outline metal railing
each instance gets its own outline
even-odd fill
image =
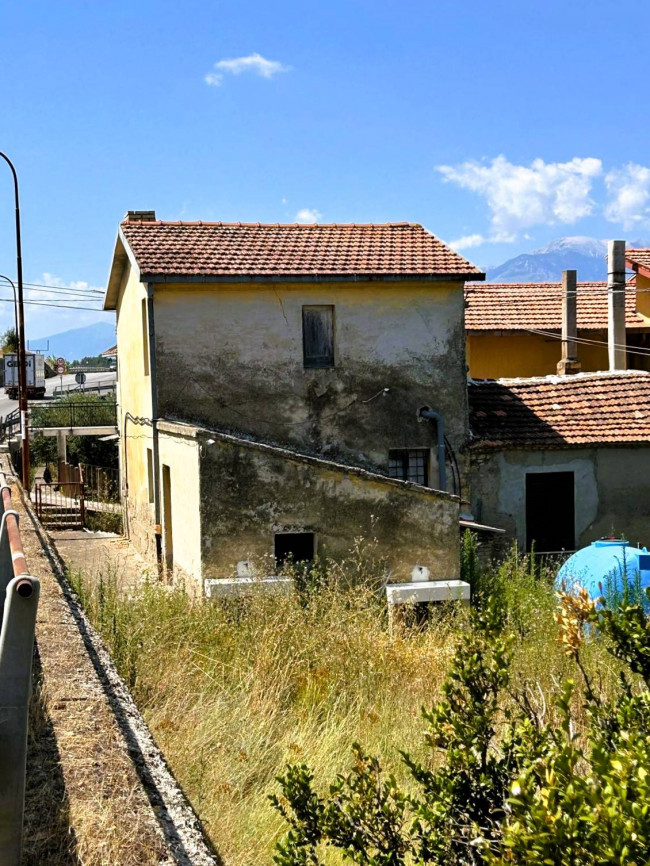
[[[117,423],[117,408],[115,402],[109,400],[98,402],[69,402],[57,401],[32,407],[30,411],[30,427],[36,429],[55,427],[67,428],[78,427],[108,426],[115,427]]]
[[[116,392],[116,382],[114,379],[106,382],[93,382],[84,385],[72,384],[62,386],[60,385],[55,386],[53,393],[55,398],[70,393],[95,393],[99,394]]]
[[[40,585],[38,580],[29,575],[19,529],[19,514],[12,509],[11,492],[4,474],[0,472],[0,601],[2,616],[0,639],[0,862],[5,866],[19,866],[21,858],[26,766],[28,707],[31,688],[33,646]]]
[[[20,430],[20,411],[16,409],[3,418],[0,417],[0,439],[5,439],[17,434]]]
[[[38,483],[34,486],[33,499],[37,515],[41,523],[49,529],[68,529],[83,528],[85,524],[85,493],[83,481],[66,481],[55,484]]]

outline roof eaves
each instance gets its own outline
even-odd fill
[[[115,244],[103,305],[103,311],[116,310],[118,301],[121,282],[127,260],[135,270],[139,274],[139,268],[135,257],[124,235],[120,225]]]
[[[141,274],[142,281],[154,283],[242,283],[253,282],[260,283],[293,282],[301,283],[326,282],[409,282],[413,281],[432,282],[458,282],[470,279],[484,279],[486,274],[449,272],[423,273],[397,273],[393,272],[383,273],[334,273],[318,272],[234,274],[230,273],[207,274],[188,274],[178,273],[172,274],[147,272]]]

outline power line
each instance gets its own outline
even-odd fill
[[[25,300],[24,304],[44,306],[59,309],[68,309],[87,310],[95,312],[106,312],[101,309],[102,308],[71,305],[61,303],[41,301],[33,301]],[[0,302],[15,304],[14,298],[8,299],[0,298]]]
[[[625,350],[629,354],[640,355],[646,357],[650,354],[650,349],[643,349],[642,347],[630,348],[626,345],[618,344],[614,344],[615,347]],[[524,331],[550,338],[558,340],[563,340],[562,335],[554,332],[528,328],[523,328]],[[595,340],[591,340],[587,338],[572,337],[570,341],[588,345],[597,345],[609,347],[608,341]]]

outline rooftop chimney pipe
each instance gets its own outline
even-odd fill
[[[557,366],[558,375],[568,375],[580,372],[581,366],[577,356],[577,270],[564,270],[562,276],[562,357]]]
[[[154,210],[143,211],[129,210],[122,221],[130,223],[155,222],[156,220],[156,214]]]
[[[626,369],[627,363],[625,319],[625,240],[613,240],[608,242],[608,339],[609,367],[610,371]]]

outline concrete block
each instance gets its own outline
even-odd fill
[[[291,578],[279,577],[269,577],[258,579],[251,577],[239,577],[226,579],[205,579],[204,584],[204,591],[207,598],[245,597],[259,592],[271,595],[290,594],[293,590],[295,581]]]
[[[448,601],[461,601],[469,604],[471,594],[470,585],[465,581],[454,579],[452,580],[440,580],[392,584],[386,585],[386,596],[388,605],[398,605],[408,603],[438,603]]]

